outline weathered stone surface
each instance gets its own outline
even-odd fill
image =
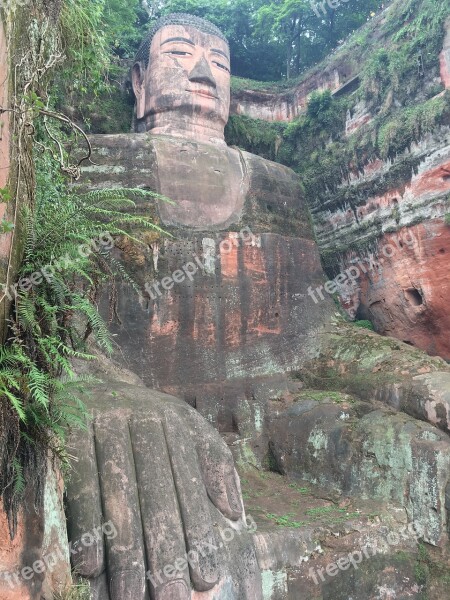
[[[101,528],[102,522],[110,525],[109,535],[101,533],[91,546],[80,545],[73,564],[79,574],[91,581],[101,599],[120,600],[146,598],[148,594],[160,600],[198,598],[195,594],[191,596],[191,582],[201,600],[215,599],[258,600],[261,596],[259,571],[251,538],[246,529],[239,483],[230,452],[218,434],[190,407],[180,400],[147,388],[126,373],[124,382],[106,362],[101,377],[104,383],[96,387],[94,396],[89,403],[94,419],[89,431],[75,433],[70,444],[77,459],[67,491],[70,539],[83,541],[83,535]],[[186,552],[190,560],[190,569],[186,562]]]
[[[131,366],[150,385],[180,393],[205,384],[218,388],[219,384],[235,393],[241,388],[241,399],[245,402],[244,385],[248,386],[251,399],[252,382],[245,384],[245,379],[283,374],[288,368],[297,368],[316,344],[310,336],[326,319],[330,304],[314,305],[305,294],[309,284],[315,285],[321,278],[320,264],[312,241],[269,234],[256,235],[253,245],[246,246],[232,234],[215,237],[210,236],[182,242],[169,242],[160,249],[158,263],[159,280],[179,270],[196,256],[202,265],[193,276],[158,296],[154,287],[147,288],[154,297],[141,302],[127,285],[119,288],[119,316],[127,321],[127,328],[112,327]],[[138,355],[134,350],[136,345],[142,349]],[[153,278],[147,276],[150,287]]]
[[[378,337],[369,337],[368,357],[352,347],[346,357],[338,343],[329,346],[331,336],[345,336],[351,329],[336,330],[331,322],[334,309],[330,295],[315,303],[308,292],[324,282],[298,178],[288,169],[201,137],[201,143],[192,140],[195,126],[176,120],[159,128],[151,121],[145,124],[159,135],[93,137],[97,164],[84,170],[90,187],[124,186],[145,187],[170,196],[177,204],[140,204],[139,210],[155,215],[176,239],[162,240],[136,232],[150,248],[142,250],[118,242],[118,250],[143,293],[137,296],[126,284],[119,289],[119,312],[123,326],[112,326],[126,363],[149,385],[183,397],[239,447],[243,461],[251,457],[256,465],[264,455],[286,472],[320,480],[332,492],[373,496],[397,506],[424,526],[427,538],[434,544],[445,543],[447,522],[446,496],[450,451],[447,435],[422,422],[379,405],[353,401],[347,407],[311,398],[291,404],[295,389],[287,381],[286,370],[309,371],[317,380],[329,367],[351,372],[351,362],[363,362],[354,385],[379,366]],[[232,471],[217,437],[208,442],[206,426],[195,411],[160,393],[114,381],[107,390],[99,388],[93,403],[95,419],[71,495],[73,526],[81,532],[89,512],[82,508],[94,499],[96,516],[100,510],[119,523],[118,539],[99,544],[80,564],[102,598],[145,598],[145,560],[157,568],[170,558],[195,546],[196,539],[214,540],[214,523],[234,523],[229,513],[230,495],[223,492],[224,480]],[[261,543],[273,544],[273,553],[258,551],[266,599],[327,597],[388,598],[392,591],[400,597],[419,597],[420,590],[410,577],[412,561],[399,562],[397,571],[382,559],[344,582],[311,588],[298,573],[297,536],[291,535],[284,545],[280,539],[258,538]],[[252,598],[259,578],[252,547],[243,536],[234,538],[243,543],[237,552],[230,544],[226,570],[219,576],[217,560],[205,560],[192,568],[189,578],[179,577],[174,588],[161,588],[161,598],[189,597],[190,582],[195,586],[194,598]],[[424,357],[412,349],[401,345],[399,363],[392,366],[386,379],[370,381],[365,394],[385,394],[384,403],[392,402],[391,385],[407,379],[401,368],[418,369],[418,363],[445,371],[444,363]],[[418,410],[419,402],[404,400],[400,408],[426,420],[428,415]],[[432,155],[434,176],[441,177],[439,157]],[[425,196],[430,211],[439,205],[433,193]],[[170,86],[177,58],[166,64]],[[180,62],[177,77],[190,77]],[[151,93],[151,71],[143,88]],[[81,486],[84,471],[89,482]],[[193,489],[192,481],[204,483]],[[393,356],[383,357],[384,366]]]
[[[321,346],[313,360],[305,365],[298,374],[299,378],[317,389],[343,391],[357,396],[367,402],[376,399],[416,418],[423,420],[447,430],[445,419],[441,422],[436,420],[435,408],[440,402],[438,398],[446,399],[449,367],[443,359],[428,356],[415,348],[388,337],[383,337],[371,331],[345,323],[336,321],[323,336]],[[444,417],[443,411],[439,407],[438,412]]]
[[[430,137],[412,149],[411,155],[419,159],[420,165],[405,189],[390,190],[382,196],[371,197],[355,210],[329,207],[327,222],[316,227],[319,243],[325,252],[339,244],[343,248],[362,242],[368,236],[376,236],[381,223],[380,236],[369,248],[358,253],[351,250],[343,251],[338,270],[344,274],[351,268],[355,269],[351,277],[345,276],[345,283],[337,287],[341,301],[349,316],[372,320],[377,331],[409,343],[431,354],[449,358],[450,350],[447,332],[449,325],[447,298],[450,292],[450,276],[448,270],[448,254],[450,250],[450,228],[443,220],[448,209],[446,200],[450,187],[450,149],[447,131],[443,130],[439,135]],[[380,161],[366,168],[365,173],[353,181],[352,185],[375,183],[385,177],[389,166]]]
[[[316,585],[310,579],[295,571],[288,571],[287,576],[288,596],[283,596],[295,600],[411,600],[420,600],[423,596],[423,586],[416,581],[417,564],[414,554],[401,551],[396,554],[392,553],[387,556],[376,556],[364,561],[357,569],[350,568],[343,571],[338,571],[338,577],[333,578],[325,575],[327,566],[334,573],[336,569],[337,561],[342,560],[341,564],[348,564],[348,555],[337,556],[335,561],[327,562],[321,561],[315,564],[317,570],[321,569],[325,582],[321,581],[320,577],[315,575],[320,584]],[[355,550],[356,554],[361,551]]]
[[[176,194],[176,207],[158,201],[157,207],[140,205],[139,210],[158,214],[161,221],[177,239],[157,241],[135,254],[126,246],[120,252],[143,293],[139,297],[127,284],[118,287],[118,314],[127,327],[112,326],[127,363],[149,385],[186,399],[221,430],[258,431],[263,421],[266,401],[285,389],[284,372],[299,366],[315,347],[314,331],[328,321],[333,309],[331,298],[318,305],[311,302],[306,289],[321,284],[323,276],[305,202],[301,196],[298,178],[290,169],[234,149],[221,151],[239,160],[241,167],[227,174],[235,181],[220,202],[231,216],[234,232],[215,233],[226,225],[215,206],[215,196],[208,185],[203,186],[192,152],[217,153],[215,147],[167,138],[117,135],[92,137],[97,166],[86,167],[83,182],[94,188],[113,186],[148,187],[167,195]],[[166,163],[171,150],[187,146],[186,161],[168,169]],[[241,209],[236,211],[236,200],[230,189],[241,193]]]
[[[248,465],[241,473],[247,509],[254,517],[258,528],[254,538],[262,574],[264,598],[272,600],[321,600],[325,597],[346,600],[353,598],[367,599],[418,598],[424,595],[437,600],[445,597],[445,584],[439,586],[440,593],[434,589],[439,580],[437,572],[446,573],[447,549],[421,545],[422,560],[418,552],[417,543],[419,536],[415,525],[407,523],[405,510],[373,499],[364,501],[360,497],[344,498],[304,480],[291,479],[274,472],[260,471]],[[428,575],[426,561],[433,565],[434,575]]]
[[[7,53],[6,40],[3,22],[0,20],[0,54],[1,60],[0,65],[0,107],[7,108],[9,105],[9,57]],[[9,173],[10,149],[10,136],[9,117],[8,113],[3,113],[1,117],[0,156],[0,162],[2,166],[0,173],[0,188],[4,188],[8,180]],[[4,203],[1,206],[3,213],[6,207]]]
[[[376,259],[378,267],[362,277],[357,284],[358,290],[350,302],[352,312],[363,318],[367,317],[372,320],[377,331],[383,334],[392,336],[415,346],[431,354],[450,359],[450,346],[447,332],[450,325],[447,299],[450,292],[450,276],[448,268],[448,254],[450,250],[450,227],[439,218],[411,228],[407,235],[414,235],[417,240],[417,245],[413,250],[403,249],[392,258],[386,258],[383,254],[377,253]],[[395,235],[387,234],[379,241],[379,248],[387,246],[395,247],[392,240]]]
[[[247,184],[244,174],[245,165],[237,151],[221,147],[189,141],[183,138],[178,139],[154,136],[152,141],[158,169],[158,191],[166,197],[175,200],[175,204],[159,203],[159,213],[163,222],[167,226],[181,227],[186,226],[194,230],[201,230],[227,226],[240,220],[247,189]],[[194,165],[201,165],[201,169],[196,169]]]
[[[32,540],[28,538],[27,533],[33,531],[33,526],[23,513],[19,517],[16,537],[11,541],[8,523],[5,513],[1,510],[0,517],[0,594],[2,599],[7,600],[36,600],[36,595],[30,587],[29,583],[19,579],[19,585],[14,579],[14,574],[19,573],[23,567],[22,554],[26,546],[31,547]],[[39,551],[41,539],[38,539],[35,547]]]
[[[277,465],[283,473],[311,481],[341,494],[382,501],[404,507],[410,520],[420,526],[425,540],[434,545],[446,544],[448,519],[445,496],[450,470],[450,441],[447,435],[426,424],[400,413],[391,412],[387,409],[359,402],[336,394],[327,399],[325,395],[305,391],[288,410],[275,414],[270,426],[270,443]]]
[[[446,255],[450,252],[448,226],[443,221],[448,209],[447,200],[450,179],[448,115],[439,130],[422,138],[419,143],[412,143],[409,149],[383,161],[378,159],[367,165],[362,174],[356,170],[340,182],[340,191],[347,187],[349,202],[342,201],[336,206],[334,193],[325,194],[312,209],[319,246],[325,258],[333,256],[340,259],[339,268],[329,274],[344,272],[359,260],[367,261],[372,255],[377,266],[367,274],[363,273],[348,285],[338,290],[342,304],[350,316],[372,320],[377,331],[411,343],[431,354],[450,358],[447,335],[448,315],[445,305],[449,290],[449,281]],[[288,91],[265,91],[237,90],[232,97],[232,112],[269,121],[276,120],[292,121],[305,109],[308,97],[312,91],[328,89],[337,94],[350,89],[366,59],[365,49],[361,48],[361,61],[354,60],[357,52],[349,43],[342,46],[318,69],[310,69],[298,84]],[[445,37],[440,57],[440,68],[426,74],[429,79],[424,86],[431,95],[439,80],[448,89],[450,85],[450,24],[447,20]],[[373,116],[363,102],[358,102],[348,114],[345,132],[349,136],[369,122]],[[403,235],[416,235],[418,247],[414,253],[399,251],[392,257],[383,255],[382,249],[392,244],[394,238]],[[368,46],[380,44],[377,34],[394,7],[391,3],[366,30]],[[395,95],[388,102],[397,102]],[[356,247],[361,249],[356,253],[351,250]],[[356,166],[349,163],[350,171]]]
[[[45,576],[42,586],[41,597],[45,600],[52,600],[56,594],[63,594],[68,590],[72,583],[71,570],[66,521],[63,504],[64,484],[61,472],[54,461],[49,461],[49,465],[45,485],[43,504],[43,515],[44,527],[41,554],[47,567],[44,572]]]
[[[10,113],[0,113],[0,188],[6,188],[9,179],[10,171]],[[8,54],[4,24],[0,18],[0,107],[9,108],[9,66],[10,58]],[[10,256],[13,236],[12,232],[0,235],[0,283],[6,282],[7,276],[8,263]],[[3,297],[0,301],[0,314],[1,318],[0,327],[0,341],[3,341],[5,333],[5,321],[7,317],[10,305],[8,299]],[[0,202],[0,221],[11,215],[6,202]],[[2,290],[0,298],[4,295]]]
[[[318,89],[324,90],[328,89],[333,92],[337,92],[352,76],[354,65],[342,62],[335,65],[328,66],[319,70],[312,70],[304,80],[293,89],[286,92],[277,94],[270,91],[264,91],[240,90],[233,93],[231,100],[231,114],[243,115],[268,121],[292,121],[306,110],[308,98],[312,92]]]
[[[226,229],[239,230],[239,226],[252,228],[253,233],[268,232],[313,239],[313,230],[306,201],[301,192],[300,180],[292,170],[278,164],[239,150],[207,144],[165,136],[157,136],[137,134],[118,134],[114,135],[96,135],[90,137],[95,157],[94,164],[82,166],[82,185],[90,188],[139,187],[156,191],[173,200],[175,205],[160,201],[156,206],[150,201],[139,205],[139,209],[146,214],[155,214],[176,237],[189,237],[196,230],[206,233]]]
[[[394,384],[387,391],[384,396],[389,404],[394,407],[435,425],[450,434],[450,372],[435,371],[430,373],[415,376],[411,381]]]
[[[442,81],[447,89],[450,88],[450,19],[448,19],[446,23],[446,34],[444,42],[444,46],[440,56],[440,72]]]
[[[423,598],[424,586],[416,581],[417,560],[413,547],[407,551],[401,546],[393,547],[386,554],[382,554],[382,548],[387,546],[385,539],[378,532],[363,530],[360,535],[349,536],[350,539],[327,539],[327,546],[321,553],[317,552],[317,544],[309,554],[299,556],[291,555],[291,561],[285,559],[294,551],[301,536],[298,530],[286,530],[282,533],[264,533],[257,536],[264,549],[261,551],[260,560],[266,555],[265,549],[271,548],[276,545],[277,538],[281,537],[280,544],[283,548],[283,560],[280,565],[272,557],[271,551],[262,574],[264,596],[264,600],[389,600],[394,598],[404,600]],[[380,554],[376,554],[377,543]],[[338,565],[344,565],[344,569],[340,569]],[[327,574],[327,567],[332,575]],[[366,549],[367,556],[363,555]]]
[[[42,507],[37,511],[34,506],[34,491],[29,484],[26,496],[26,501],[18,516],[18,525],[15,537],[11,540],[8,522],[4,512],[0,510],[0,599],[5,600],[51,600],[56,593],[63,593],[71,583],[70,563],[68,550],[66,525],[62,502],[63,487],[60,474],[55,464],[49,464]]]

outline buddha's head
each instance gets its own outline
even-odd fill
[[[161,18],[146,37],[137,53],[132,73],[133,88],[136,96],[137,131],[148,131],[154,134],[165,134],[204,140],[224,140],[224,128],[229,117],[230,97],[230,59],[228,42],[219,29],[211,23],[203,19],[183,13],[176,13]]]

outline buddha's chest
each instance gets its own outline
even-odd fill
[[[248,186],[244,173],[244,167],[238,152],[227,148],[170,138],[161,137],[152,141],[153,151],[156,159],[157,179],[157,191],[174,203],[159,203],[159,211],[162,222],[165,226],[186,227],[197,230],[213,229],[222,229],[240,221]]]

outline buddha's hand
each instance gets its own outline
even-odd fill
[[[75,459],[67,491],[67,505],[73,567],[80,576],[90,580],[94,596],[101,600],[141,600],[151,598],[155,600],[189,600],[196,589],[195,598],[224,598],[256,600],[261,597],[259,572],[251,536],[246,528],[239,482],[231,453],[217,432],[189,405],[170,396],[142,387],[109,379],[97,387],[90,402],[93,418],[86,431],[73,432],[69,450]]]

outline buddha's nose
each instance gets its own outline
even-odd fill
[[[188,77],[191,82],[203,83],[216,88],[216,82],[206,59],[202,56],[200,60],[196,64],[190,73]]]

